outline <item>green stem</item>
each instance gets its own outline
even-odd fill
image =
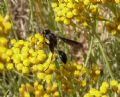
[[[94,27],[93,31],[94,35],[97,39],[99,43],[100,44],[98,44],[103,57],[104,62],[105,60],[106,67],[108,71],[110,76],[111,76],[112,79],[114,79],[114,77],[112,73],[112,71],[109,64],[108,59],[107,61],[108,58],[105,53],[105,51],[103,47],[102,46],[100,39],[97,34],[98,30],[98,23],[96,19],[96,16],[94,19]]]
[[[33,21],[34,23],[34,19],[33,15],[34,17],[34,12],[33,5],[33,3],[34,5],[33,0],[29,0],[30,13],[30,22],[32,30],[35,31],[33,30],[34,26]]]
[[[93,43],[93,39],[92,37],[90,44],[89,50],[87,56],[85,63],[85,67],[86,67],[89,60],[92,48]]]
[[[4,7],[5,11],[4,9],[5,13],[8,13],[9,12],[8,7],[8,2],[5,0],[4,0],[4,4],[5,8]]]
[[[106,64],[106,67],[112,79],[114,79],[113,73],[112,73],[112,70],[111,70],[109,63],[108,63],[107,56],[105,54],[104,48],[102,47],[101,43],[99,42],[99,46],[104,60]],[[98,40],[99,41],[99,40]]]
[[[58,88],[60,96],[58,97],[63,97],[62,90],[61,82],[59,80],[58,82]]]

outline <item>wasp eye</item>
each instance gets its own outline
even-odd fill
[[[67,62],[67,55],[65,54],[66,53],[60,50],[58,50],[58,52],[59,56],[61,60],[65,65]]]

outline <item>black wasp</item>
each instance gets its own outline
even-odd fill
[[[47,29],[43,31],[43,34],[45,38],[49,40],[49,48],[52,53],[54,52],[54,50],[57,46],[57,39],[60,39],[64,42],[71,46],[78,48],[83,48],[83,44],[79,42],[65,38],[64,38],[60,36],[58,36],[52,33],[51,32],[49,29]],[[63,63],[66,64],[67,60],[67,56],[64,51],[60,50],[57,50],[60,58]]]

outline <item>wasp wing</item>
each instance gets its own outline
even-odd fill
[[[79,42],[69,39],[65,38],[59,36],[60,39],[69,45],[75,47],[79,48],[83,48],[83,44]]]

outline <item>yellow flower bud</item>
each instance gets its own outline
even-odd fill
[[[19,63],[15,65],[15,66],[18,71],[22,71],[23,65],[22,63]]]
[[[20,58],[21,60],[24,61],[24,59],[27,59],[27,60],[29,59],[28,56],[30,54],[26,52],[23,53],[22,51],[20,55]],[[28,58],[28,59],[27,59]]]
[[[8,16],[7,14],[4,18],[4,22],[8,21],[10,18],[9,14]]]
[[[13,46],[16,42],[16,40],[14,39],[13,40],[12,38],[11,43]]]
[[[117,27],[118,30],[120,30],[120,23]]]
[[[19,40],[17,43],[19,46],[20,47],[24,45],[24,40]]]
[[[111,83],[110,84],[113,90],[113,91],[117,91],[118,87],[118,81],[117,80],[113,80],[109,82]]]
[[[29,59],[30,63],[34,64],[38,63],[36,59],[36,57],[29,57]]]
[[[64,0],[64,2],[68,2],[68,0]]]
[[[64,19],[66,19],[63,15],[61,18],[60,16],[60,21],[64,21]]]
[[[28,59],[24,59],[23,62],[24,67],[25,66],[29,66],[30,65],[30,61]]]
[[[52,3],[52,7],[54,8],[57,7],[57,3]]]
[[[22,73],[24,74],[28,74],[29,72],[29,68],[24,66],[22,69]]]
[[[32,48],[30,48],[29,51],[30,54],[34,53],[34,49]]]
[[[0,53],[5,55],[5,54],[7,50],[7,48],[3,46],[1,46],[0,49]]]
[[[118,90],[117,92],[120,96],[120,82],[118,85]]]
[[[8,56],[7,55],[6,62],[10,62],[11,60],[12,59]]]
[[[70,20],[65,18],[63,22],[64,22],[65,25],[69,25],[70,24]]]
[[[37,56],[37,52],[36,51],[31,54],[34,58],[35,57]]]
[[[3,29],[0,25],[0,32],[2,35],[1,31],[2,33]]]
[[[33,65],[32,68],[32,72],[36,72],[38,70],[38,66],[37,65]]]
[[[50,95],[46,94],[45,93],[43,97],[50,97]]]
[[[31,84],[30,83],[26,83],[26,88],[28,92],[32,92],[33,90],[33,88]]]
[[[25,92],[24,95],[24,97],[30,97],[30,93],[29,92]]]
[[[11,57],[13,53],[13,51],[11,49],[7,49],[6,54],[6,55]]]
[[[58,22],[60,21],[60,17],[56,16],[58,17],[55,17],[55,21]]]
[[[20,63],[21,60],[20,59],[19,54],[14,55],[12,56],[13,62],[17,64]]]
[[[38,90],[42,92],[44,91],[44,89],[43,85],[38,85]]]
[[[24,95],[24,89],[23,88],[19,88],[19,91],[20,97],[23,97]]]
[[[83,24],[84,27],[87,27],[88,25],[87,21],[86,23],[85,21]]]
[[[3,46],[7,45],[8,41],[7,38],[1,37],[0,38],[0,45],[4,45]]]
[[[73,13],[71,12],[67,12],[67,13],[66,17],[69,18],[73,18]]]
[[[13,55],[17,57],[15,58],[19,57],[20,59],[19,53],[20,55],[20,48],[16,47],[12,47],[12,52],[17,55]]]
[[[83,96],[86,97],[94,97],[89,93],[87,93]]]
[[[109,86],[108,82],[103,82],[101,86],[100,87],[100,91],[102,94],[106,94],[108,92]]]
[[[4,25],[5,30],[10,30],[12,26],[10,22],[5,22]]]
[[[76,77],[79,77],[80,75],[80,71],[76,70],[74,73],[75,78]]]
[[[117,31],[115,30],[110,31],[112,32],[112,35],[116,35]]]
[[[92,96],[99,97],[101,97],[101,95],[100,91],[96,90],[98,89],[92,88],[91,88],[89,92]]]
[[[95,73],[96,75],[100,75],[100,70],[99,69],[95,71]]]
[[[59,3],[59,8],[62,9],[67,5],[64,3]]]
[[[39,63],[45,61],[46,57],[46,54],[42,53],[44,54],[40,53],[42,54],[38,54],[36,60],[38,60]]]
[[[76,65],[77,69],[77,70],[81,70],[82,69],[82,65],[78,65],[80,64]]]
[[[4,64],[0,62],[0,71],[3,70],[4,70]]]
[[[55,7],[54,10],[56,13],[61,10],[60,9],[59,7]]]
[[[53,93],[54,97],[59,97],[60,96],[58,91],[57,90],[54,94]]]
[[[49,70],[50,70],[54,71],[56,68],[55,64],[50,64]]]
[[[46,75],[47,74],[43,73],[39,72],[38,74],[37,72],[37,78],[41,80],[41,79],[44,80],[44,79]]]
[[[73,9],[72,12],[73,15],[78,15],[79,13],[77,9]]]
[[[19,89],[20,94],[21,93],[25,90],[21,87]]]
[[[115,3],[120,3],[120,0],[115,0]]]
[[[7,69],[10,70],[14,69],[14,67],[13,63],[8,63],[7,65]]]
[[[37,67],[38,72],[39,71],[43,71],[44,69],[44,68],[43,64],[38,64]]]
[[[39,85],[38,81],[35,81],[34,84],[34,89],[37,90],[38,89],[38,85]]]
[[[44,43],[44,37],[40,34],[34,34],[37,36],[35,36],[39,41],[40,43]]]
[[[54,82],[52,88],[51,89],[52,91],[56,91],[58,87],[58,83]]]
[[[71,2],[67,3],[67,5],[68,8],[73,8],[74,6],[75,5]]]
[[[81,86],[84,87],[85,87],[87,83],[86,82],[84,79],[82,82],[81,80]]]
[[[40,95],[40,91],[38,90],[36,90],[35,93],[35,97],[41,97],[43,95]]]
[[[90,0],[84,0],[84,4],[87,5],[90,3]]]
[[[51,51],[48,56],[48,58],[43,64],[43,65],[46,71],[47,67],[48,69],[51,62],[52,58],[53,55]]]
[[[49,84],[50,83],[52,79],[52,75],[51,74],[47,74],[49,75],[46,75],[44,79],[46,82],[47,83]]]

